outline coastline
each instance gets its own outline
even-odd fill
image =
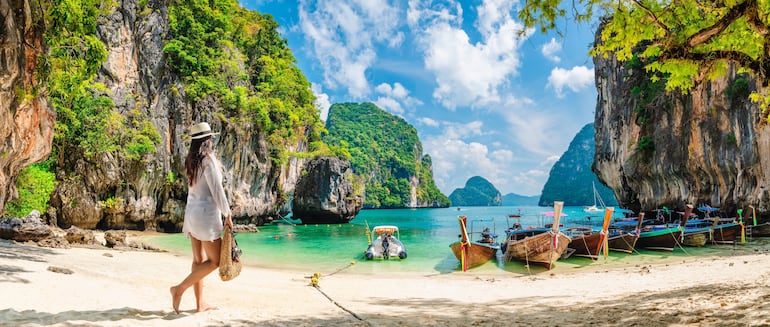
[[[189,270],[190,256],[161,252],[87,248],[51,249],[0,240],[0,309],[0,326],[63,326],[70,325],[115,326],[263,325],[280,326],[506,326],[514,325],[561,326],[599,325],[616,326],[659,326],[770,325],[770,249],[756,249],[747,254],[653,258],[642,264],[599,263],[578,267],[563,265],[562,269],[529,275],[512,273],[456,272],[446,274],[390,273],[360,274],[345,270],[321,276],[317,289],[309,284],[311,272],[246,265],[238,278],[223,283],[214,272],[206,278],[206,301],[220,309],[194,314],[194,298],[191,290],[183,296],[180,315],[173,313],[168,287],[185,277]]]

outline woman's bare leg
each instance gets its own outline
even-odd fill
[[[172,299],[172,304],[175,312],[179,313],[179,306],[183,293],[191,286],[195,285],[194,289],[196,297],[196,304],[198,312],[213,309],[204,303],[202,299],[203,282],[203,278],[216,269],[219,265],[219,256],[221,239],[203,242],[191,236],[191,240],[193,252],[193,261],[190,274],[179,284],[170,288]]]

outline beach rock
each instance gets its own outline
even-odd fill
[[[79,228],[75,226],[71,226],[71,227],[65,230],[66,234],[65,239],[71,244],[91,245],[98,244],[94,235],[93,231]]]
[[[127,232],[123,230],[119,231],[109,230],[104,232],[105,246],[112,248],[119,245],[126,245]]]
[[[241,233],[254,233],[259,232],[259,229],[257,225],[253,224],[246,224],[248,225],[240,224],[234,224],[233,229],[234,232]]]
[[[21,219],[13,217],[0,220],[0,238],[12,240],[20,242],[31,241],[36,242],[51,236],[52,232],[51,228],[40,220],[40,215],[38,211],[35,210],[29,215]]]
[[[57,273],[68,274],[72,274],[74,273],[71,269],[60,267],[50,266],[46,269],[49,271]]]
[[[346,174],[350,174],[349,170],[350,166],[349,162],[335,157],[317,157],[308,162],[305,168],[307,173],[301,177],[297,184],[292,203],[294,219],[299,219],[305,224],[320,224],[347,223],[355,217],[360,210],[363,203],[363,197],[356,193],[350,180],[346,178]]]
[[[37,245],[41,247],[67,249],[71,248],[71,246],[67,239],[63,237],[55,236],[43,239],[37,242]]]

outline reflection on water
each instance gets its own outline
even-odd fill
[[[453,207],[440,209],[363,210],[350,224],[320,225],[307,225],[293,224],[283,221],[260,227],[260,233],[240,233],[236,237],[243,251],[244,262],[249,265],[301,270],[328,274],[342,269],[346,272],[363,274],[387,272],[396,273],[403,272],[433,274],[440,274],[461,271],[460,266],[448,245],[457,240],[459,230],[458,215],[467,215],[469,222],[469,232],[479,232],[486,226],[502,238],[505,229],[513,224],[514,220],[507,218],[509,214],[521,214],[520,222],[524,226],[539,226],[552,222],[552,218],[539,214],[553,209],[546,207],[464,207],[460,209]],[[757,238],[746,244],[678,248],[672,253],[645,251],[633,254],[610,252],[608,258],[601,258],[597,261],[576,257],[558,261],[552,272],[562,271],[602,265],[636,265],[701,255],[730,255],[755,253],[759,251],[768,252],[769,240]],[[408,257],[404,259],[368,261],[362,256],[368,245],[366,230],[378,225],[395,225],[399,227],[401,239],[406,246]],[[502,262],[502,256],[498,256],[498,261],[493,260],[470,271],[482,273],[503,275],[539,273],[546,272],[544,268],[534,265],[528,268],[521,262]],[[190,256],[189,242],[181,233],[149,237],[147,241],[160,248]],[[580,207],[566,207],[561,222],[565,227],[580,224],[601,225],[602,215],[587,217]]]

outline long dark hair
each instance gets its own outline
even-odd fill
[[[186,171],[189,182],[189,186],[193,186],[195,183],[199,175],[202,162],[204,158],[213,152],[213,144],[211,135],[201,138],[192,140],[185,162]]]

